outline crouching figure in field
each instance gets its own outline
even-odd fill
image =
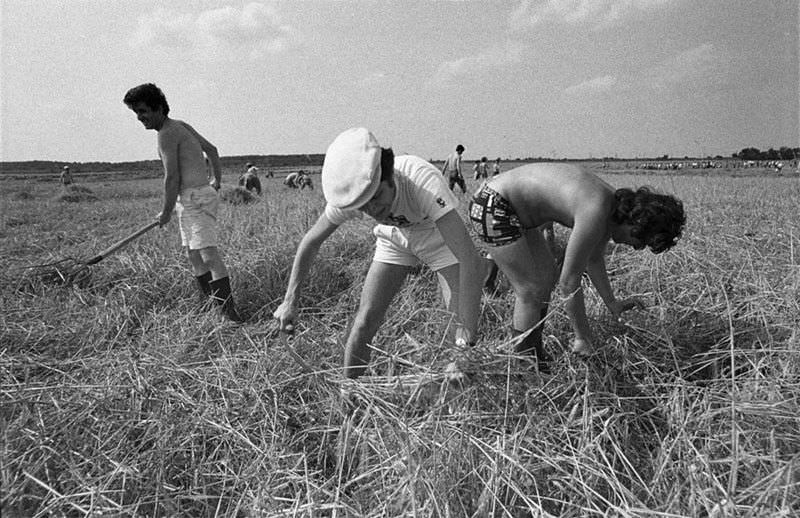
[[[476,332],[481,291],[479,280],[484,272],[484,265],[457,210],[458,201],[436,168],[421,158],[409,155],[395,157],[391,149],[381,148],[372,133],[363,128],[354,128],[341,133],[328,148],[323,165],[321,179],[326,206],[316,223],[305,235],[298,246],[283,303],[273,312],[282,331],[291,331],[298,312],[297,303],[301,287],[323,242],[344,223],[364,213],[378,221],[372,232],[377,237],[375,252],[363,286],[360,303],[346,343],[344,366],[344,375],[353,379],[363,373],[370,358],[369,344],[377,332],[392,299],[400,290],[407,274],[421,262],[436,272],[446,305],[458,318],[454,340],[465,345],[472,342]]]
[[[675,246],[685,224],[683,204],[673,196],[656,193],[644,187],[637,190],[616,189],[598,177],[575,166],[564,164],[528,164],[514,169],[492,178],[481,187],[471,200],[469,216],[480,238],[492,246],[491,257],[510,282],[515,292],[512,332],[514,337],[531,330],[517,345],[517,353],[536,356],[539,371],[548,372],[550,359],[542,344],[542,329],[552,291],[557,282],[575,335],[572,346],[574,352],[587,355],[593,351],[593,339],[586,313],[581,283],[582,274],[586,272],[603,300],[616,319],[626,310],[645,307],[638,297],[619,300],[614,296],[605,265],[604,252],[608,241],[631,245],[638,251],[648,246],[656,254]],[[540,227],[549,222],[556,222],[572,229],[566,248],[562,269],[559,278],[554,258]]]
[[[295,188],[304,189],[308,186],[313,191],[313,183],[310,176],[303,170],[289,173],[284,180],[283,184],[291,188]]]
[[[261,183],[257,173],[258,169],[254,166],[249,166],[247,171],[240,176],[238,180],[238,185],[251,192],[255,191],[259,195],[261,195]]]

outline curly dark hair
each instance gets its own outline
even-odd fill
[[[635,191],[628,188],[622,188],[615,191],[616,204],[612,216],[612,221],[618,224],[628,224],[632,226],[631,236],[641,240],[656,254],[663,252],[674,246],[681,235],[686,219],[682,202],[673,196],[657,193],[647,187],[641,187]]]
[[[168,115],[170,109],[165,96],[161,90],[154,84],[150,83],[145,83],[132,88],[125,95],[123,102],[129,107],[139,102],[143,102],[153,110],[157,110],[159,107],[163,108],[163,115]]]

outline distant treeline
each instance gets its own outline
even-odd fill
[[[762,151],[754,147],[744,148],[739,153],[735,153],[731,156],[734,158],[738,158],[742,160],[792,160],[796,158],[800,158],[800,147],[794,148],[784,146],[777,149],[770,148],[766,151]]]
[[[30,174],[57,173],[65,166],[69,166],[74,172],[86,173],[99,172],[112,172],[151,171],[155,174],[162,174],[162,165],[160,160],[146,160],[142,161],[122,162],[75,162],[53,161],[34,161],[0,162],[0,173]],[[301,155],[251,155],[220,157],[221,163],[224,168],[244,169],[246,163],[251,162],[260,168],[301,167],[322,166],[324,154],[303,154]]]
[[[114,162],[75,162],[53,161],[34,161],[0,162],[0,173],[15,174],[33,174],[58,173],[66,165],[70,167],[74,173],[134,172],[157,175],[162,174],[162,165],[160,160],[144,160],[142,161]],[[316,167],[323,165],[324,153],[314,154],[270,155],[249,155],[221,157],[222,166],[231,169],[243,169],[249,161],[261,169],[271,168]],[[732,153],[731,158],[746,161],[789,160],[800,159],[800,149],[783,146],[778,149],[770,148],[765,152],[753,147],[745,148],[737,153]],[[553,161],[586,162],[606,162],[670,160],[669,154],[652,158],[637,158],[599,157],[579,159],[536,157],[505,159],[503,161],[518,162],[549,162]],[[441,163],[441,159],[430,158],[431,163]],[[724,160],[724,156],[718,155],[713,159]],[[684,159],[689,160],[687,155]]]

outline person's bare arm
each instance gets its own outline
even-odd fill
[[[596,248],[607,241],[604,218],[588,212],[581,216],[575,218],[575,223],[566,248],[563,266],[559,282],[559,287],[561,294],[565,299],[565,309],[571,321],[575,335],[573,349],[577,352],[589,352],[592,348],[592,334],[586,313],[581,281],[582,274],[586,270],[591,257]]]
[[[188,123],[182,122],[184,126],[199,142],[204,153],[208,157],[212,167],[214,179],[212,185],[217,191],[220,187],[221,181],[221,165],[217,148],[210,142],[206,139],[190,125]]]
[[[301,288],[309,272],[318,251],[322,244],[338,227],[329,220],[323,212],[312,227],[304,236],[298,246],[293,263],[292,269],[283,301],[273,314],[274,318],[279,321],[281,331],[289,332],[293,330],[294,321],[297,315],[297,301],[299,297]]]
[[[476,335],[480,306],[483,273],[481,257],[476,250],[463,222],[454,209],[435,221],[437,226],[446,244],[459,261],[459,279],[458,316],[462,329],[456,329],[456,339],[462,339],[467,343],[471,343]]]
[[[604,255],[605,249],[607,241],[598,246],[587,264],[587,272],[591,281],[597,290],[600,296],[613,315],[615,319],[619,320],[622,313],[630,309],[637,308],[645,308],[644,302],[639,297],[632,297],[621,300],[617,300],[615,296],[609,280]]]
[[[180,190],[180,184],[179,139],[177,134],[173,131],[166,130],[158,133],[158,147],[165,173],[164,180],[164,193],[162,206],[162,210],[157,216],[160,227],[166,224],[170,221]]]

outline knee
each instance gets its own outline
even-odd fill
[[[553,286],[554,285],[542,283],[540,284],[527,284],[523,286],[518,286],[514,288],[515,295],[518,302],[527,306],[536,306],[547,303],[549,301]]]
[[[190,262],[194,263],[203,261],[203,257],[199,250],[193,249],[189,249],[187,246],[187,251],[186,255]]]
[[[383,313],[373,308],[361,306],[353,319],[351,333],[364,337],[368,340],[374,335],[381,323],[383,318]]]
[[[199,256],[206,262],[212,262],[220,260],[220,255],[216,247],[207,247],[199,250]]]

